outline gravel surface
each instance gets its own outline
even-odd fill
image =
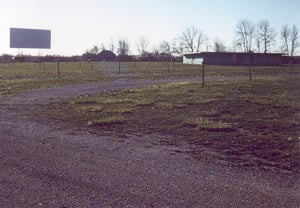
[[[225,164],[213,164],[194,159],[183,152],[189,148],[189,144],[183,143],[179,146],[163,146],[160,141],[167,139],[162,135],[129,135],[125,138],[99,135],[85,130],[73,128],[68,129],[50,121],[46,123],[37,121],[28,114],[37,104],[43,104],[80,95],[91,94],[107,90],[118,90],[138,86],[186,80],[122,81],[108,83],[97,83],[37,90],[31,93],[23,94],[12,97],[0,98],[0,207],[58,207],[62,208],[81,207],[213,207],[280,207],[295,208],[300,207],[300,186],[299,175],[281,174],[274,171],[264,171],[230,167]]]

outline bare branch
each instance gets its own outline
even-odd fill
[[[273,28],[272,29],[268,21],[269,20],[261,20],[257,25],[257,36],[256,38],[260,40],[264,47],[264,53],[267,53],[270,49],[271,44],[275,41],[276,34]],[[257,39],[256,42],[258,41]]]
[[[161,53],[170,54],[171,54],[171,47],[169,43],[170,42],[168,42],[165,40],[161,42],[159,46],[159,50]]]
[[[200,52],[201,48],[202,45],[206,42],[207,38],[205,34],[204,33],[193,26],[189,28],[188,28],[184,31],[182,33],[179,37],[180,45],[183,46],[184,50],[190,52]]]
[[[284,52],[288,55],[290,54],[289,47],[289,42],[288,44],[290,37],[291,33],[290,29],[288,25],[284,25],[282,28],[280,35],[281,35],[281,40],[282,38],[283,43],[282,47]]]
[[[252,47],[252,40],[254,35],[255,29],[255,27],[250,21],[246,20],[240,20],[237,24],[236,26],[237,28],[236,32],[237,36],[236,44],[241,47],[244,52],[248,52],[251,51]]]
[[[292,29],[291,30],[291,56],[294,56],[295,51],[299,46],[300,48],[300,44],[298,38],[299,40],[299,31],[297,27],[295,26],[297,25],[293,25]]]
[[[139,40],[136,45],[138,50],[140,54],[141,55],[143,56],[146,51],[147,48],[149,44],[149,41],[144,37],[140,37]]]
[[[128,55],[129,53],[129,45],[128,41],[124,39],[120,39],[118,42],[118,54],[121,55]]]
[[[214,51],[217,52],[225,52],[226,50],[226,48],[224,42],[218,38],[215,38],[214,45]]]

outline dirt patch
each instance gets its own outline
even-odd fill
[[[248,166],[265,169],[274,168],[285,171],[299,172],[299,133],[298,112],[299,106],[298,79],[274,79],[268,80],[221,82],[210,84],[204,89],[194,83],[184,82],[153,86],[145,88],[128,89],[118,92],[108,92],[95,96],[81,96],[72,100],[42,107],[37,113],[43,118],[47,118],[65,122],[77,126],[84,126],[95,131],[113,133],[121,135],[141,133],[146,135],[156,133],[170,137],[164,144],[175,144],[183,140],[192,145],[190,152],[196,158],[201,159],[208,156],[202,153],[204,147],[220,154],[209,154],[212,160],[224,160],[238,166]]]

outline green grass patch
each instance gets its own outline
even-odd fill
[[[110,116],[112,117],[96,118],[98,119],[89,120],[86,125],[86,126],[91,127],[105,126],[109,126],[118,124],[122,124],[124,121],[125,123],[125,121],[124,117],[120,116]]]
[[[103,109],[103,107],[99,105],[84,105],[82,106],[81,106],[77,108],[77,112],[87,112],[85,113],[90,112],[101,112]]]
[[[186,121],[183,123],[193,128],[196,128],[200,130],[215,131],[224,131],[229,130],[233,127],[231,125],[226,123],[214,121],[207,118],[197,117],[199,118],[190,118]]]

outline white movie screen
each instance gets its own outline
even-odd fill
[[[44,49],[50,49],[51,47],[51,31],[49,30],[32,29],[14,28],[10,28],[10,48],[23,48]]]

